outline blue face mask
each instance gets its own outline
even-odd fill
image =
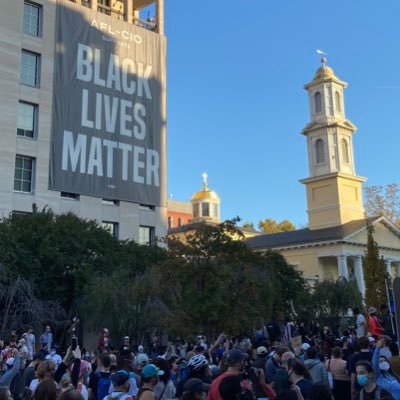
[[[357,381],[360,386],[365,386],[368,382],[368,376],[366,375],[357,375]]]

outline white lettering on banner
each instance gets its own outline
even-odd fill
[[[149,80],[152,74],[152,65],[145,65],[140,62],[135,63],[133,60],[127,58],[123,59],[121,64],[119,57],[114,54],[110,54],[108,62],[107,71],[102,71],[101,66],[101,51],[95,47],[93,52],[91,47],[78,42],[77,61],[77,79],[87,82],[92,82],[98,86],[110,88],[114,85],[116,90],[131,95],[136,93],[138,97],[145,97],[151,101],[152,97]],[[122,64],[122,68],[118,67]],[[137,71],[136,75],[134,71]]]
[[[76,172],[79,163],[79,173],[102,176],[106,162],[106,171],[107,178],[113,178],[115,154],[119,149],[121,152],[121,158],[122,180],[159,187],[160,185],[160,162],[159,153],[155,150],[120,142],[93,137],[88,139],[86,135],[79,133],[77,136],[76,143],[74,143],[73,133],[65,130],[63,140],[62,170]],[[129,165],[131,165],[132,169],[128,169]],[[89,150],[89,157],[86,156]],[[105,150],[103,153],[103,146]]]
[[[95,93],[95,106],[94,108],[95,116],[89,115],[90,103],[89,93],[87,89],[82,89],[82,101],[81,126],[88,128],[94,128],[101,131],[103,130],[103,121],[106,132],[114,134],[118,133],[124,136],[132,137],[132,131],[135,138],[139,140],[144,140],[146,136],[147,131],[145,119],[146,117],[146,107],[140,103],[133,104],[131,101],[108,96],[100,93]],[[119,131],[117,131],[117,119],[119,116]],[[104,108],[104,114],[102,111]]]
[[[114,36],[120,36],[125,40],[129,40],[136,43],[136,44],[140,44],[144,41],[140,35],[124,30],[119,31],[115,30],[115,32],[109,24],[102,22],[98,23],[96,20],[92,20],[91,25],[91,27],[94,27],[99,30],[107,33]]]
[[[72,132],[68,131],[64,131],[63,151],[62,162],[62,169],[67,172],[68,168],[68,159],[70,159],[71,165],[71,170],[75,173],[79,158],[80,160],[80,172],[85,174],[86,154],[86,135],[78,134],[76,146],[74,146],[73,136]]]

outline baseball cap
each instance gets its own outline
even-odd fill
[[[114,387],[114,388],[117,387],[121,386],[126,383],[129,379],[129,375],[126,371],[120,370],[111,375],[111,380]]]
[[[161,370],[153,364],[147,364],[142,370],[141,372],[143,377],[146,378],[150,378],[152,377],[164,375],[164,371],[162,370]]]
[[[303,343],[301,346],[302,350],[306,351],[308,349],[311,347],[310,344],[306,343]]]
[[[229,364],[234,364],[240,361],[246,360],[248,358],[248,354],[237,348],[234,348],[228,352],[227,357],[226,359]]]
[[[148,363],[149,359],[147,355],[143,353],[139,354],[138,353],[137,360],[138,364],[144,364]]]
[[[374,307],[369,307],[368,312],[368,314],[372,314],[377,312],[377,309]]]
[[[183,390],[186,392],[207,392],[209,389],[211,385],[205,383],[199,379],[195,378],[191,378],[184,383]]]
[[[263,346],[261,346],[256,349],[258,350],[256,350],[258,355],[262,355],[267,354],[267,348]]]

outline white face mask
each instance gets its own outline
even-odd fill
[[[388,371],[390,369],[390,365],[387,361],[383,361],[379,363],[379,369],[383,371]]]

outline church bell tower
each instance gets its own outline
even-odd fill
[[[355,171],[352,138],[356,128],[345,116],[344,90],[348,84],[336,77],[332,69],[326,65],[326,59],[322,58],[322,65],[317,71],[312,81],[304,86],[309,95],[310,121],[302,131],[307,139],[309,170],[309,177],[300,181],[306,185],[309,226],[311,230],[341,225],[352,220],[364,218],[364,214],[361,183],[367,179],[356,175]]]

